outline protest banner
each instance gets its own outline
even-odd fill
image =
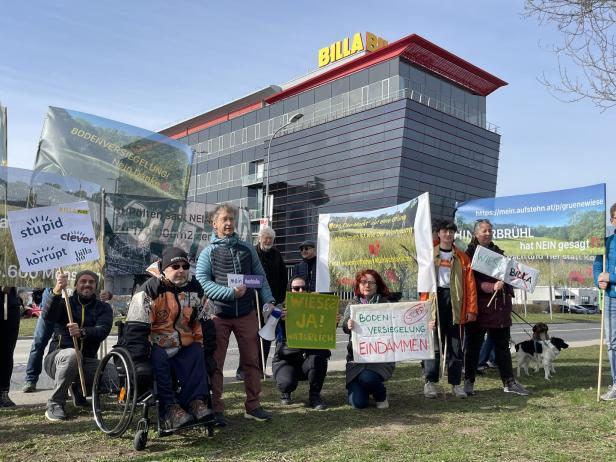
[[[0,197],[4,203],[0,209],[0,251],[3,255],[0,259],[0,285],[23,287],[49,287],[55,283],[55,270],[23,271],[20,266],[11,237],[8,218],[5,211],[17,211],[29,208],[74,202],[81,200],[87,200],[90,217],[94,225],[94,230],[98,245],[98,251],[101,256],[100,260],[85,261],[79,264],[65,267],[65,271],[69,276],[69,283],[73,282],[76,272],[86,269],[101,275],[103,262],[100,216],[101,206],[101,194],[99,186],[85,181],[53,174],[47,174],[37,175],[36,181],[31,181],[33,171],[24,169],[10,168],[0,168]]]
[[[429,200],[429,196],[426,192],[417,198],[402,204],[372,211],[326,214],[319,215],[316,290],[321,292],[349,290],[354,283],[355,274],[359,271],[368,268],[379,271],[391,291],[401,292],[404,299],[417,299],[417,292],[434,292],[436,287],[433,264],[433,250]]]
[[[193,153],[189,146],[160,134],[119,122],[94,115],[72,110],[54,107],[50,107],[45,120],[34,168],[35,172],[48,172],[59,173],[96,182],[108,192],[125,195],[147,195],[151,197],[163,197],[179,199],[185,199],[188,186]]]
[[[7,108],[0,103],[0,166],[7,166],[8,155],[7,144],[8,139],[7,134]]]
[[[434,359],[433,336],[428,326],[430,318],[431,302],[424,302],[412,302],[351,305],[351,318],[354,323],[352,334],[353,356],[355,362],[366,363],[395,362],[409,360]]]
[[[477,246],[471,264],[472,269],[481,273],[502,281],[516,288],[532,293],[537,283],[539,275],[539,271],[521,263],[512,258],[506,257],[485,247]]]
[[[287,310],[286,323],[285,321],[287,343],[290,348],[317,349],[336,349],[336,316],[339,310],[339,297],[335,295],[308,293],[287,292],[285,302]]]
[[[548,275],[545,279],[547,284],[550,279],[554,285],[573,286],[593,286],[592,273],[592,265],[595,255],[604,254],[605,218],[605,183],[586,187],[532,194],[472,200],[458,206],[455,219],[458,229],[456,245],[464,249],[471,239],[475,222],[480,219],[488,219],[493,223],[495,243],[504,251],[507,256],[512,257],[520,263],[537,269],[541,274]]]
[[[14,247],[20,264],[20,270],[26,272],[50,269],[97,260],[99,256],[98,249],[87,202],[83,201],[53,206],[8,212],[9,224]]]
[[[142,274],[151,263],[162,257],[162,249],[171,246],[180,247],[187,252],[191,265],[194,265],[199,254],[210,243],[212,232],[212,215],[216,205],[198,203],[189,201],[142,196],[127,196],[115,194],[105,194],[105,234],[106,274],[111,276]],[[236,232],[241,240],[251,241],[249,213],[246,209],[239,209],[236,225]]]

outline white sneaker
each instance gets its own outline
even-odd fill
[[[609,386],[607,392],[601,395],[601,400],[608,401],[616,400],[616,387],[614,386]]]
[[[377,401],[376,404],[376,408],[379,409],[385,409],[389,408],[389,403],[387,397],[386,397],[384,401]]]
[[[452,392],[453,394],[456,398],[465,399],[467,398],[467,394],[464,390],[463,386],[459,384],[457,385],[452,385]]]
[[[426,382],[424,386],[424,396],[427,398],[432,399],[437,398],[438,394],[438,390],[436,384],[433,382]]]

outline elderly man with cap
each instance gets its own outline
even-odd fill
[[[316,245],[314,241],[310,240],[306,240],[300,244],[299,248],[302,258],[302,260],[294,266],[292,277],[301,277],[306,282],[308,291],[313,293],[316,289]]]
[[[187,253],[178,247],[164,249],[158,270],[158,275],[145,282],[131,299],[126,319],[123,338],[120,344],[129,349],[134,360],[139,361],[149,357],[156,381],[156,392],[159,403],[159,414],[164,428],[168,430],[179,428],[193,421],[200,421],[213,414],[206,404],[208,389],[205,364],[202,347],[203,337],[199,316],[203,310],[202,302],[203,290],[194,277],[190,278],[190,266]],[[177,394],[173,386],[173,375],[179,383],[181,390]]]
[[[91,386],[98,365],[97,352],[100,344],[109,334],[112,326],[113,314],[110,305],[96,298],[96,291],[98,284],[98,274],[87,270],[77,273],[75,280],[75,290],[68,300],[72,313],[73,323],[69,323],[66,305],[62,297],[62,291],[67,287],[68,275],[57,273],[56,280],[51,296],[47,298],[43,307],[42,316],[49,322],[55,322],[54,335],[44,362],[44,369],[49,376],[54,379],[54,389],[47,403],[46,418],[51,421],[60,421],[66,419],[64,407],[68,397],[68,391],[70,387],[75,406],[86,406],[87,402],[81,394],[79,384],[77,358],[72,337],[78,340],[87,387]]]

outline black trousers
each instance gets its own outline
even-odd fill
[[[299,380],[308,380],[309,384],[309,394],[320,394],[326,376],[328,365],[328,358],[324,355],[320,353],[312,353],[308,352],[305,357],[299,354],[295,355],[276,361],[273,367],[273,372],[277,387],[282,393],[290,393],[296,390]]]
[[[426,381],[436,383],[439,379],[441,352],[445,347],[445,341],[447,346],[445,359],[448,370],[448,383],[452,385],[459,385],[461,382],[461,376],[463,365],[463,351],[461,339],[461,331],[460,324],[453,324],[453,316],[451,303],[450,290],[443,288],[438,288],[437,294],[438,298],[438,318],[434,334],[435,356],[435,360],[425,360],[424,365]],[[439,349],[439,329],[441,337],[441,344]]]
[[[503,385],[506,385],[514,381],[511,353],[509,347],[510,331],[510,327],[500,328],[487,328],[481,327],[477,322],[465,323],[465,333],[467,345],[465,356],[465,380],[475,381],[476,374],[481,347],[486,332],[494,343],[496,360]]]
[[[20,316],[20,312],[19,308],[9,306],[6,321],[4,318],[4,309],[0,306],[0,391],[8,391],[10,388],[10,384],[13,368],[13,356],[19,332]],[[1,291],[0,296],[2,296]]]

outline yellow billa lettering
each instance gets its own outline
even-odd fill
[[[359,33],[355,33],[353,37],[351,50],[351,54],[353,54],[360,51],[363,51],[364,47],[362,39],[362,35]]]
[[[346,57],[350,55],[351,53],[351,51],[349,47],[349,39],[347,38],[346,37],[343,41],[342,51],[343,57]]]
[[[370,32],[366,32],[366,51],[375,51],[378,47],[378,40],[377,36]]]
[[[324,66],[330,63],[330,50],[328,46],[319,50],[318,61],[319,68],[320,67]]]
[[[384,47],[388,45],[388,41],[380,37],[378,37],[378,48],[380,48]]]
[[[339,41],[335,43],[335,59],[336,61],[341,59],[343,58],[341,46],[342,45],[340,41]]]

